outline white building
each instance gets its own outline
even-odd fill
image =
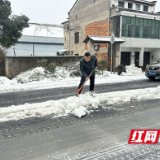
[[[111,16],[113,20],[112,26],[113,30],[113,33],[125,40],[125,43],[121,44],[120,47],[120,63],[129,65],[130,64],[134,64],[137,66],[143,67],[145,70],[145,66],[149,63],[155,61],[160,58],[160,14],[156,13],[155,14],[155,9],[156,1],[137,0],[132,1],[130,0],[112,0],[111,3]],[[119,29],[119,31],[116,30]]]
[[[64,47],[64,40],[63,38],[55,37],[50,37],[36,36],[32,36],[24,35],[17,41],[19,42],[15,44],[15,46],[10,47],[7,51],[7,56],[41,56],[56,56],[58,51],[63,49]]]

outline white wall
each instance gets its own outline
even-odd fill
[[[146,48],[160,49],[160,39],[151,39],[147,38],[149,39],[141,38],[131,38],[121,37],[124,41],[125,39],[125,43],[121,44],[121,47],[130,48],[140,48],[144,47],[145,50],[145,48],[148,49]]]
[[[34,56],[56,56],[58,51],[64,48],[64,46],[62,45],[52,45],[38,44],[34,44]],[[28,44],[18,43],[14,46],[10,47],[7,51],[7,56],[14,56],[14,53],[13,48],[15,48],[16,56],[33,56],[33,44]]]
[[[138,52],[140,53],[139,61],[139,65],[142,66],[143,66],[143,60],[144,52],[148,51],[149,52],[151,53],[150,58],[150,63],[151,63],[158,60],[159,58],[160,60],[160,40],[156,39],[142,39],[130,38],[120,37],[126,41],[125,43],[121,44],[121,52],[123,52],[124,51],[133,53]]]
[[[156,49],[152,51],[151,54],[151,63],[160,59],[160,49]]]
[[[148,6],[148,12],[152,12],[155,13],[155,7],[154,6],[144,5],[146,4],[141,4],[137,2],[128,1],[124,0],[120,0],[121,1],[124,1],[124,8],[128,8],[128,3],[132,3],[133,7],[132,5],[133,8],[131,9],[136,10],[136,4],[140,4],[140,11],[143,11],[143,6]],[[119,0],[115,0],[111,0],[111,8],[113,3],[115,6],[118,6],[118,2]]]

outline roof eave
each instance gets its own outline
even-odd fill
[[[63,25],[69,23],[69,19],[68,21],[62,22],[61,24]]]
[[[89,39],[90,40],[94,43],[110,43],[110,41],[105,41],[101,40],[103,41],[97,40],[92,39],[92,37],[88,36],[87,36],[85,40],[84,39],[83,43],[88,43]],[[114,43],[118,42],[116,43],[124,43],[126,41],[122,40],[124,41],[117,41]]]
[[[77,0],[76,1],[68,13],[69,15],[70,13],[77,3],[79,1]]]

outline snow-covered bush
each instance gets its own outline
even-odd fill
[[[56,68],[56,64],[55,63],[51,63],[47,65],[47,70],[52,73],[54,73]]]
[[[22,84],[25,83],[31,82],[34,81],[38,81],[44,79],[46,76],[46,72],[45,74],[44,68],[40,67],[36,67],[38,68],[31,69],[16,76],[13,80],[17,80],[17,82]]]
[[[54,73],[54,72],[56,68],[56,64],[54,63],[48,63],[48,60],[47,59],[44,59],[40,60],[37,62],[39,67],[43,67],[45,69],[45,73],[48,73],[48,71],[52,73]]]

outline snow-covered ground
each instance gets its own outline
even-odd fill
[[[126,103],[124,102],[136,101],[144,99],[160,99],[160,86],[156,88],[138,89],[139,90],[122,91],[112,92],[97,94],[96,93],[94,98],[88,93],[82,94],[78,97],[73,96],[68,98],[59,100],[52,101],[47,101],[42,103],[26,104],[15,106],[14,105],[6,108],[0,108],[0,122],[12,120],[18,120],[27,118],[32,117],[40,117],[48,115],[59,116],[65,116],[69,114],[73,114],[78,117],[81,117],[92,112],[92,109],[100,107],[106,107],[111,104]],[[131,106],[129,107],[133,107],[135,106]]]
[[[93,97],[88,93],[82,94],[78,97],[71,97],[64,99],[52,101],[47,101],[42,103],[26,104],[15,106],[13,105],[6,108],[0,108],[0,122],[14,120],[18,120],[27,118],[32,117],[40,117],[48,115],[59,116],[65,116],[69,114],[73,114],[78,117],[81,117],[92,112],[94,108],[100,107],[106,107],[111,104],[123,103],[132,101],[136,101],[144,99],[149,99],[160,98],[160,86],[156,88],[137,89],[139,90],[121,91],[98,94],[95,94],[95,97]],[[0,91],[1,93],[5,92],[9,92],[22,90],[37,89],[47,88],[64,87],[74,86],[77,88],[81,77],[70,77],[70,72],[63,68],[58,68],[55,75],[45,75],[43,68],[35,68],[35,69],[21,74],[12,80],[10,80],[5,77],[0,77]],[[105,83],[123,82],[126,81],[142,79],[147,79],[144,75],[141,70],[133,66],[128,66],[127,73],[122,73],[123,76],[119,76],[115,74],[111,74],[107,71],[102,75],[96,74],[96,84]],[[18,84],[21,82],[24,84]],[[129,107],[134,107],[133,105]]]
[[[27,90],[44,89],[50,88],[69,87],[73,86],[77,87],[78,86],[80,81],[80,77],[70,77],[71,71],[67,70],[66,69],[61,67],[57,68],[55,74],[47,74],[47,76],[44,72],[44,68],[38,67],[36,68],[20,74],[13,79],[11,80],[5,77],[0,77],[0,93],[11,92],[23,91]],[[121,77],[115,73],[116,74],[110,74],[110,72],[106,71],[104,71],[103,75],[99,74],[96,74],[95,84],[109,83],[120,82],[135,80],[143,79],[147,79],[141,69],[137,68],[133,66],[128,66],[127,73],[123,73]],[[85,84],[87,85],[90,83],[88,82]]]

